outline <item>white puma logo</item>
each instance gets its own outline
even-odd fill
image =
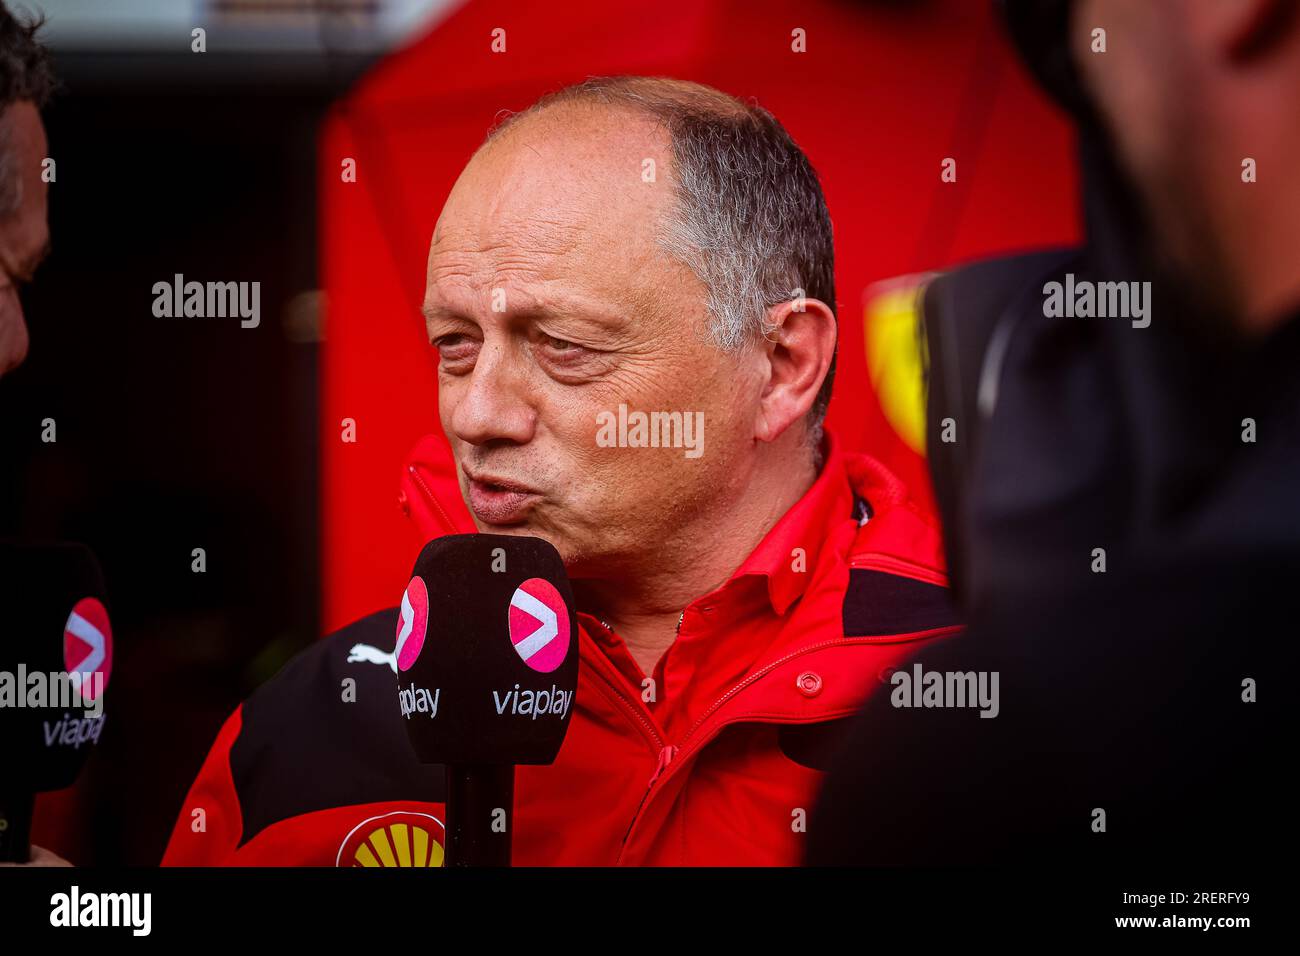
[[[386,652],[369,644],[355,644],[351,649],[347,658],[347,663],[365,662],[377,664],[387,664],[397,674],[397,661],[395,652]]]

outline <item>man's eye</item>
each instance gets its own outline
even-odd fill
[[[545,337],[545,342],[548,347],[556,351],[572,351],[577,350],[581,347],[567,340],[560,339],[549,335]]]
[[[460,333],[452,333],[435,338],[432,344],[437,348],[443,365],[461,366],[468,362],[472,363],[477,347],[477,342],[468,336]]]
[[[460,333],[453,333],[438,337],[434,341],[434,345],[440,349],[454,349],[474,345],[473,340],[467,335]]]

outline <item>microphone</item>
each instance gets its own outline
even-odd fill
[[[422,550],[402,600],[395,651],[398,669],[398,701],[413,749],[422,762],[446,765],[446,866],[510,866],[515,765],[552,764],[560,748],[572,716],[578,671],[578,628],[572,593],[559,552],[545,540],[526,536],[470,534],[434,538]]]
[[[104,691],[112,668],[112,640],[101,570],[92,552],[81,544],[0,542],[0,709],[0,862],[29,862],[31,822],[35,793],[71,786],[102,733],[104,718]]]

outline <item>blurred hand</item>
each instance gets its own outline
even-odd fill
[[[33,845],[31,849],[31,860],[25,863],[0,862],[0,867],[73,867],[70,862],[43,848]]]

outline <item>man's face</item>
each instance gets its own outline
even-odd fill
[[[19,192],[18,206],[6,216],[0,216],[0,376],[23,362],[28,348],[28,333],[18,292],[21,286],[30,280],[48,248],[49,236],[47,221],[47,185],[41,177],[42,160],[48,155],[45,133],[38,111],[31,102],[22,101],[9,105],[0,116],[0,148],[6,151],[5,167],[12,180],[5,187]]]
[[[751,468],[757,402],[762,383],[759,347],[728,354],[706,343],[706,290],[694,273],[656,246],[663,214],[674,202],[668,137],[634,114],[563,105],[521,120],[479,153],[463,171],[442,212],[431,244],[424,306],[430,340],[440,350],[439,406],[442,425],[459,467],[461,488],[481,532],[534,534],[552,541],[577,577],[597,565],[603,575],[644,566],[648,557],[681,551],[680,536],[702,527],[742,488]],[[704,413],[703,455],[688,458],[684,448],[602,447],[597,416],[617,413],[621,403],[630,411]],[[645,160],[654,160],[655,182],[644,181]]]

